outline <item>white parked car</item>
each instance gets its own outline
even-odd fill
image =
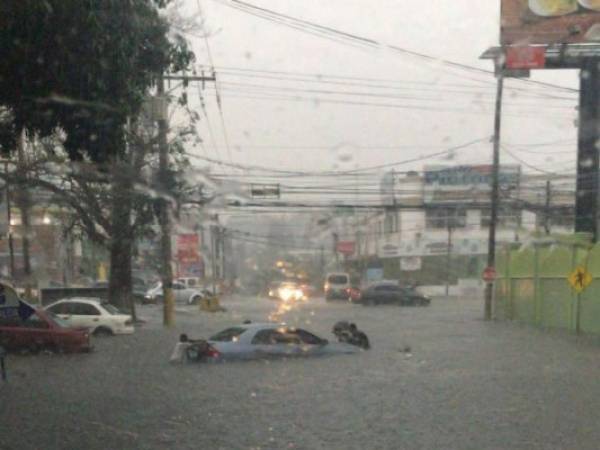
[[[135,332],[131,315],[126,314],[122,312],[114,306],[97,298],[71,298],[69,299],[63,299],[46,306],[45,310],[55,314],[73,327],[80,327],[89,328],[91,333],[97,336],[104,336],[116,334],[131,334]]]
[[[178,281],[173,283],[173,291],[176,303],[181,303],[190,305],[199,303],[201,299],[205,297],[205,292],[200,288],[191,288],[180,282]],[[146,293],[143,303],[163,303],[163,294],[162,283],[158,282],[155,286],[149,289]]]

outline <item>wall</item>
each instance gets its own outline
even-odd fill
[[[600,244],[591,245],[585,236],[576,236],[570,239],[540,242],[529,245],[506,247],[501,250],[498,256],[497,270],[499,276],[495,284],[494,309],[494,318],[519,321],[547,328],[570,330],[577,333],[600,334]],[[590,286],[579,294],[572,289],[568,282],[568,278],[577,266],[582,266],[590,272],[594,279]]]

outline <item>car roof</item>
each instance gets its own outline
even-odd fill
[[[60,299],[55,302],[51,303],[53,304],[57,303],[72,302],[84,303],[99,304],[106,303],[106,301],[102,299],[95,297],[69,297],[71,298],[66,298]]]
[[[246,331],[255,333],[261,330],[273,329],[288,328],[289,326],[285,324],[272,322],[253,322],[251,323],[235,324],[225,328],[222,331],[232,328],[240,328]]]
[[[399,283],[394,281],[381,281],[373,283],[368,287],[381,286],[395,286],[400,287]]]

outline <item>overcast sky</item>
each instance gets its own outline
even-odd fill
[[[282,169],[317,170],[344,170],[390,163],[432,153],[492,135],[495,82],[493,77],[386,50],[360,49],[303,33],[230,8],[215,0],[187,0],[191,12],[201,5],[209,34],[210,61],[204,39],[193,39],[199,63],[217,67],[225,128],[231,146],[231,158],[235,163],[260,165]],[[376,0],[247,0],[253,4],[308,21],[425,54],[491,70],[492,62],[479,60],[480,53],[499,42],[499,1],[461,0]],[[538,169],[550,171],[574,169],[576,129],[574,125],[576,94],[511,79],[506,95],[503,140],[513,154]],[[200,129],[208,156],[229,161],[221,120],[212,87],[204,91],[209,121],[203,117]],[[454,160],[432,159],[399,167],[420,169],[426,163],[483,163],[491,161],[491,143],[482,142],[457,152]],[[576,72],[535,74],[533,78],[576,88]],[[286,72],[324,76],[309,82],[280,80],[288,77],[247,70]],[[362,78],[348,85],[328,76]],[[514,163],[515,159],[504,151],[503,162]],[[199,105],[197,92],[190,96],[193,105]],[[346,93],[334,95],[323,92],[332,90]],[[558,142],[550,147],[534,145]],[[199,147],[190,151],[203,155]],[[366,78],[390,81],[367,81]],[[386,106],[366,105],[375,102]]]

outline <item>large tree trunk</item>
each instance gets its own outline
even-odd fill
[[[112,210],[111,219],[110,260],[109,302],[120,308],[133,314],[132,281],[133,230],[131,217],[133,204],[132,191],[132,179],[129,173],[129,164],[121,159],[120,164],[113,164]]]
[[[137,132],[137,125],[134,121],[131,127],[133,137],[125,155],[113,166],[112,206],[111,223],[110,258],[109,301],[116,306],[130,313],[134,321],[137,320],[132,288],[132,262],[134,246],[135,232],[132,217],[134,206],[134,180],[141,171],[146,153],[146,149],[135,136]]]

